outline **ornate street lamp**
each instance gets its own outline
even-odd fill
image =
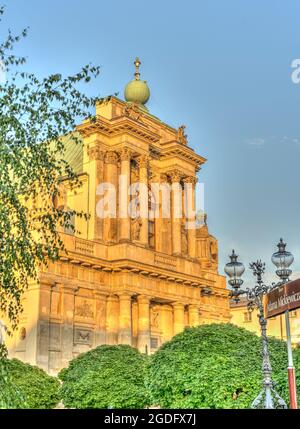
[[[289,277],[293,271],[288,267],[294,262],[294,257],[291,252],[286,251],[286,243],[284,243],[282,237],[277,245],[278,251],[273,254],[271,259],[273,263],[277,268],[276,273],[280,280],[279,285],[283,285],[289,281]],[[297,396],[296,385],[295,370],[293,362],[293,358],[292,349],[290,327],[289,314],[289,310],[286,310],[285,313],[286,337],[287,341],[288,363],[288,380],[289,384],[290,406],[293,409],[297,409]]]
[[[239,302],[240,296],[245,295],[248,301],[248,309],[252,311],[255,307],[258,311],[258,317],[261,330],[262,346],[262,353],[263,361],[262,365],[263,381],[263,386],[262,390],[252,403],[251,408],[263,408],[267,409],[282,408],[288,408],[285,402],[275,390],[275,386],[272,377],[272,369],[270,361],[266,328],[267,328],[267,321],[264,316],[263,296],[275,286],[266,286],[263,282],[262,277],[265,271],[265,265],[260,259],[250,264],[250,268],[256,278],[256,283],[254,287],[243,290],[241,288],[243,281],[241,277],[245,270],[244,265],[240,262],[237,261],[238,255],[236,255],[234,249],[230,257],[230,262],[226,264],[224,269],[229,278],[229,284],[233,289],[230,294],[235,302]]]

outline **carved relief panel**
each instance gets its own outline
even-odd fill
[[[80,297],[76,297],[75,300],[75,311],[74,316],[83,319],[94,319],[94,301],[91,299],[87,299]]]

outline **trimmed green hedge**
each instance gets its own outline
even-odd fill
[[[211,324],[193,328],[187,328],[184,332],[177,335],[170,341],[162,346],[151,359],[148,374],[148,385],[151,392],[152,403],[165,408],[249,408],[253,400],[261,390],[262,375],[261,340],[258,336],[244,329],[231,324]],[[278,384],[276,388],[286,401],[288,401],[287,373],[287,355],[285,342],[270,338],[269,342],[273,372],[273,379]],[[300,386],[300,350],[294,352],[298,375],[298,391]]]
[[[145,386],[146,357],[133,348],[125,345],[111,346],[103,345],[79,356],[71,361],[68,368],[64,369],[59,373],[59,377],[63,382],[60,392],[65,406],[71,408],[143,408],[150,404],[148,391]]]
[[[22,362],[17,359],[0,359],[0,408],[37,408],[42,409],[53,408],[59,401],[59,389],[60,383],[57,378],[49,376],[40,368]]]

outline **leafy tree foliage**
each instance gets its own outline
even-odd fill
[[[65,228],[72,228],[70,220],[76,213],[61,210],[55,203],[62,190],[61,184],[63,180],[68,180],[72,187],[79,181],[71,167],[64,159],[66,140],[64,136],[68,135],[68,143],[78,144],[80,137],[74,132],[77,119],[89,117],[89,109],[96,101],[83,94],[78,88],[82,83],[86,83],[99,74],[99,68],[87,64],[76,74],[65,77],[58,73],[41,79],[33,74],[24,71],[25,58],[16,57],[12,52],[16,43],[28,34],[26,29],[20,35],[14,36],[9,32],[6,40],[0,43],[0,55],[1,67],[6,69],[6,82],[0,84],[0,313],[5,313],[13,329],[17,326],[21,298],[28,285],[28,278],[36,279],[39,267],[49,259],[56,260],[63,245],[57,230],[58,225]],[[0,7],[0,17],[5,11]]]
[[[262,376],[261,339],[254,334],[242,328],[229,324],[211,324],[193,328],[187,328],[184,332],[177,335],[169,342],[165,343],[153,356],[149,365],[148,380],[147,384],[151,392],[152,402],[166,408],[250,408],[252,402],[259,393],[262,386]],[[273,378],[277,385],[278,392],[288,403],[287,366],[287,355],[285,342],[270,338],[269,341],[273,371]],[[298,390],[300,386],[300,350],[296,350],[295,354],[298,376]]]
[[[0,408],[8,408],[12,409],[21,408],[43,408],[41,409],[53,408],[59,401],[59,397],[58,393],[60,384],[58,379],[47,375],[42,369],[22,362],[16,359],[11,360],[2,358],[0,361]]]
[[[145,384],[146,357],[138,352],[136,349],[125,345],[119,345],[117,346],[100,346],[88,352],[83,354],[71,361],[68,368],[64,369],[60,372],[59,377],[63,382],[61,393],[64,405],[71,408],[143,408],[149,405],[149,396]]]

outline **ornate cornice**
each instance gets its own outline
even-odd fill
[[[85,122],[77,127],[76,130],[82,134],[85,137],[98,132],[108,137],[113,137],[121,134],[128,133],[149,143],[158,143],[160,139],[159,134],[147,128],[145,124],[140,121],[138,122],[130,117],[126,116],[119,117],[112,120],[108,120],[102,117],[98,116],[94,120]]]

